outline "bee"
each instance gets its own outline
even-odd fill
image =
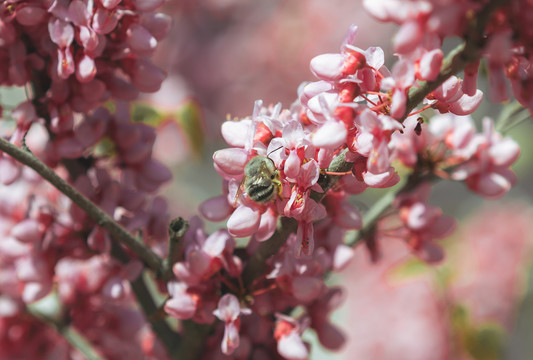
[[[248,195],[251,200],[259,204],[266,204],[274,200],[276,196],[281,194],[281,182],[279,172],[272,160],[266,156],[262,156],[258,155],[250,159],[244,169],[244,180],[242,186],[244,190]]]

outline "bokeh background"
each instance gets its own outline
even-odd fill
[[[347,333],[348,342],[342,353],[332,354],[320,348],[313,334],[306,334],[306,339],[313,343],[312,359],[418,360],[439,359],[501,359],[516,360],[533,358],[533,281],[531,275],[533,240],[533,141],[533,120],[529,119],[507,133],[521,144],[522,153],[514,168],[520,181],[503,200],[488,201],[468,192],[462,184],[442,181],[434,186],[431,203],[457,218],[460,226],[455,234],[442,242],[447,254],[446,260],[438,266],[429,267],[412,257],[403,244],[392,240],[382,243],[382,261],[372,263],[364,246],[357,246],[355,260],[343,273],[329,278],[330,284],[340,284],[348,290],[346,302],[334,315],[335,322]],[[221,193],[221,180],[213,169],[211,155],[216,150],[226,147],[220,135],[220,125],[229,117],[243,117],[251,114],[255,100],[262,99],[266,105],[280,102],[286,108],[295,100],[298,86],[304,81],[314,80],[308,65],[312,57],[322,53],[337,52],[350,23],[360,26],[355,45],[361,48],[380,45],[389,57],[386,63],[392,64],[391,40],[395,30],[394,25],[378,23],[365,13],[359,0],[280,0],[258,1],[232,0],[183,0],[167,2],[165,12],[174,16],[172,33],[159,47],[154,61],[168,72],[168,77],[158,93],[145,96],[140,100],[136,114],[143,119],[151,116],[157,120],[159,134],[155,149],[156,156],[172,168],[175,179],[163,189],[170,202],[172,216],[194,217],[201,202]],[[503,104],[490,104],[486,99],[474,116],[478,124],[484,116],[498,117]],[[363,213],[385,190],[366,192],[352,200]],[[2,101],[11,101],[25,95],[19,91],[6,93],[2,89]],[[206,224],[211,231],[225,225]],[[457,40],[451,39],[445,46],[450,48]],[[479,79],[482,89],[486,81]]]

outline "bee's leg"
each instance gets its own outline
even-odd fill
[[[324,174],[331,175],[338,175],[340,176],[345,175],[352,174],[352,171],[344,172],[330,172],[326,170],[322,170],[320,171]]]

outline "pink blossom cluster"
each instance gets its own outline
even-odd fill
[[[170,17],[154,12],[164,1],[4,1],[0,6],[0,86],[28,86],[30,99],[21,103],[9,113],[15,124],[14,132],[4,132],[2,136],[21,148],[24,144],[40,159],[131,232],[143,230],[141,238],[161,256],[167,256],[167,235],[168,211],[166,201],[152,194],[171,178],[171,172],[152,156],[156,130],[144,123],[131,123],[130,104],[123,100],[134,100],[140,91],[153,92],[159,89],[165,73],[148,59],[170,29]],[[6,310],[0,317],[1,329],[28,318],[26,306],[57,291],[65,318],[73,319],[71,325],[89,340],[98,352],[111,359],[129,358],[140,359],[150,358],[166,359],[165,351],[136,306],[128,283],[139,276],[143,266],[134,259],[126,266],[111,258],[112,243],[109,234],[68,199],[6,154],[0,154],[3,211],[0,216],[2,237],[0,260],[0,291]],[[2,330],[0,341],[9,348],[25,341],[30,343],[35,335],[22,326],[19,335]],[[26,353],[26,358],[45,357],[65,359],[77,352],[58,340],[58,348],[51,347],[37,356]],[[100,105],[109,100],[114,100],[105,107]]]
[[[254,357],[267,358],[306,359],[309,355],[309,345],[302,340],[301,335],[309,327],[316,331],[323,346],[332,350],[340,349],[344,342],[344,334],[329,321],[329,314],[341,304],[343,298],[341,288],[328,288],[324,282],[324,273],[333,268],[339,270],[346,265],[353,251],[337,243],[337,235],[342,229],[323,223],[320,233],[335,232],[329,236],[321,236],[325,241],[319,243],[320,247],[314,251],[312,257],[298,258],[295,253],[297,238],[293,233],[280,253],[270,260],[271,270],[264,279],[255,282],[252,296],[243,302],[234,295],[242,292],[238,280],[242,273],[242,260],[235,255],[235,239],[225,230],[220,230],[208,236],[202,231],[200,219],[193,219],[191,226],[184,239],[184,261],[177,262],[172,269],[177,279],[168,283],[168,292],[171,297],[165,304],[166,314],[181,320],[192,320],[198,323],[212,324],[216,318],[222,321],[208,341],[204,356],[210,359],[226,359],[228,354],[237,359]],[[282,315],[282,311],[302,304],[307,311],[296,319]],[[332,249],[336,250],[336,256],[332,256]]]
[[[2,238],[0,245],[0,329],[0,338],[2,357],[69,359],[77,353],[53,331],[49,332],[48,327],[41,329],[41,322],[27,313],[26,306],[56,291],[63,306],[62,315],[72,319],[72,325],[92,342],[96,349],[110,359],[120,359],[125,352],[133,358],[142,359],[146,358],[165,359],[165,352],[136,307],[128,281],[136,278],[142,269],[142,264],[135,259],[124,265],[113,259],[104,252],[109,252],[109,236],[97,227],[92,231],[87,226],[87,220],[80,220],[80,210],[63,195],[46,183],[33,172],[25,169],[17,181],[8,187],[3,187],[1,195],[2,211],[0,218]],[[105,253],[96,256],[96,251]]]
[[[128,282],[138,278],[143,265],[134,259],[124,266],[110,257],[112,246],[109,234],[62,194],[47,184],[33,171],[14,163],[13,159],[3,154],[1,160],[3,186],[1,195],[2,207],[0,218],[3,239],[0,243],[0,291],[4,303],[13,310],[0,316],[0,321],[6,325],[25,317],[26,306],[56,291],[67,315],[73,319],[72,325],[92,342],[96,349],[111,359],[120,359],[126,352],[130,358],[166,359],[165,351],[137,308]],[[162,256],[167,256],[167,233],[168,213],[166,201],[151,194],[172,177],[168,169],[152,157],[152,149],[155,139],[155,129],[144,124],[130,122],[129,104],[117,102],[114,114],[102,107],[87,115],[79,117],[74,128],[51,142],[44,126],[37,123],[27,125],[28,132],[25,142],[35,155],[54,167],[61,176],[75,178],[74,186],[123,226],[133,232],[143,228],[143,240]],[[86,157],[91,158],[83,163],[83,172],[60,164],[66,159]],[[24,102],[13,111],[13,117],[18,121],[33,109],[32,103]],[[100,154],[91,151],[105,136],[113,147]],[[51,358],[69,358],[70,347],[66,347]],[[32,342],[32,332],[22,332],[20,337]],[[21,138],[19,126],[9,138]],[[3,332],[1,341],[11,341],[9,332]]]
[[[45,105],[53,121],[59,122],[68,121],[73,112],[86,112],[109,98],[133,100],[139,91],[152,92],[158,89],[164,77],[163,71],[151,63],[148,58],[155,50],[158,44],[170,31],[170,17],[154,12],[164,1],[129,1],[113,0],[109,1],[77,0],[73,1],[59,0],[7,0],[0,3],[0,86],[23,86],[29,82],[39,80],[36,92],[39,101]]]
[[[531,40],[533,35],[530,29],[531,14],[533,7],[530,1],[522,0],[508,2],[488,1],[453,1],[417,0],[408,1],[394,0],[364,0],[363,5],[368,12],[380,21],[393,22],[401,26],[393,40],[395,52],[425,73],[433,66],[442,60],[441,46],[444,38],[451,36],[462,36],[469,33],[473,15],[492,7],[493,12],[483,31],[487,41],[477,45],[482,46],[482,58],[486,60],[489,78],[489,94],[492,101],[499,102],[509,100],[509,86],[515,98],[525,107],[533,111],[532,91],[533,77],[530,64],[530,59],[533,52]],[[466,67],[461,89],[465,96],[462,102],[473,101],[469,97],[479,97],[476,83],[480,63],[479,59]],[[423,79],[432,80],[433,75],[420,77]]]
[[[346,231],[360,229],[363,224],[358,210],[348,201],[348,197],[370,188],[388,188],[401,181],[394,167],[400,163],[419,173],[464,181],[470,189],[486,197],[500,197],[517,181],[509,167],[518,158],[519,148],[514,141],[495,132],[490,119],[484,119],[483,133],[479,134],[469,116],[480,104],[483,94],[477,89],[471,94],[464,91],[464,81],[453,75],[425,98],[427,107],[406,115],[408,90],[418,86],[417,80],[434,80],[438,74],[442,63],[442,51],[427,51],[417,64],[402,54],[390,72],[384,65],[384,52],[376,46],[363,51],[352,44],[358,28],[351,27],[339,53],[318,55],[309,66],[319,81],[303,84],[299,90],[299,100],[283,111],[280,104],[266,108],[257,100],[252,116],[239,121],[229,120],[222,125],[222,136],[231,147],[214,153],[214,166],[223,179],[223,195],[206,201],[200,207],[201,214],[210,221],[228,220],[225,236],[250,237],[246,251],[251,257],[259,244],[274,235],[279,217],[294,218],[298,225],[296,234],[291,234],[279,252],[270,258],[263,280],[254,282],[254,289],[270,289],[253,295],[254,301],[240,300],[254,313],[276,315],[301,304],[306,310],[297,320],[278,316],[275,334],[278,353],[285,359],[303,359],[307,357],[307,347],[298,335],[308,327],[313,328],[326,348],[337,349],[343,344],[343,336],[327,319],[322,304],[332,291],[324,283],[324,276],[328,271],[343,269],[354,253],[342,240]],[[219,297],[201,292],[207,277],[218,282],[216,294],[228,292],[239,295],[238,289],[226,288],[212,271],[220,271],[237,278],[242,267],[240,259],[233,264],[222,250],[209,254],[214,234],[196,244],[184,261],[173,268],[180,288],[173,295],[171,306],[167,302],[167,312],[177,317],[205,322]],[[372,239],[380,234],[403,238],[415,254],[429,262],[439,262],[443,257],[442,249],[433,242],[448,235],[455,229],[455,220],[442,214],[440,209],[428,203],[430,186],[426,183],[396,197],[395,208],[398,215],[393,228],[386,230],[388,222],[382,222],[367,244],[375,256],[378,249]],[[234,305],[232,320],[227,324],[221,351],[226,354],[234,352],[237,359],[251,352],[238,347],[236,318],[242,309]],[[340,154],[353,167],[344,173],[328,171],[333,159]],[[339,182],[325,194],[319,180],[328,176],[340,176]],[[428,124],[418,114],[429,107],[435,114]],[[186,316],[176,313],[184,301],[191,305]],[[291,338],[291,349],[302,349],[295,355],[282,345]],[[201,309],[199,303],[209,298],[209,306]],[[243,322],[254,317],[242,316]],[[235,247],[231,239],[230,251]]]

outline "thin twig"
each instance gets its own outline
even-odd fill
[[[181,252],[180,246],[182,246],[183,238],[189,227],[189,223],[185,220],[180,217],[171,221],[168,228],[169,234],[169,246],[167,259],[164,260],[162,269],[162,273],[161,277],[164,281],[169,280],[172,275],[172,266],[176,261]]]

